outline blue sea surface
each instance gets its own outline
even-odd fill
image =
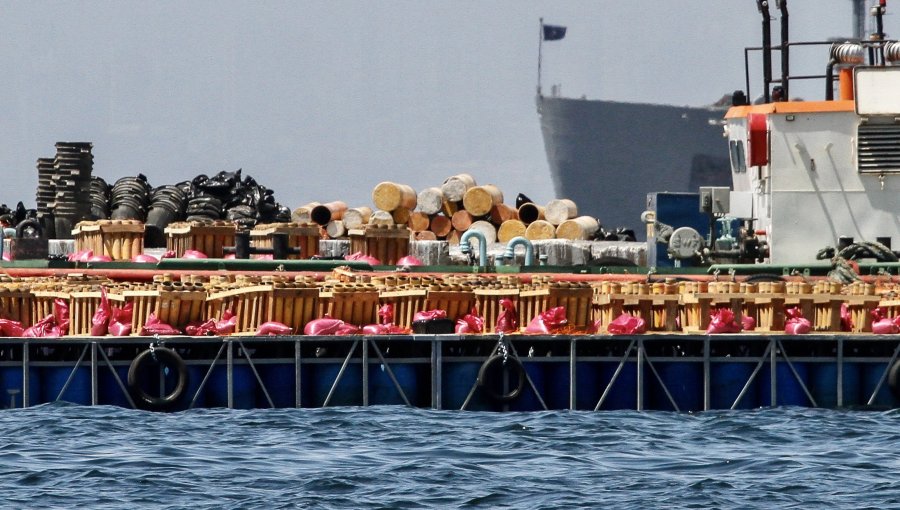
[[[0,412],[0,498],[5,508],[670,508],[900,508],[900,412],[845,411],[782,408],[688,414],[636,411],[497,413],[423,410],[389,406],[361,408],[250,410],[207,409],[168,414],[114,408],[56,404]]]

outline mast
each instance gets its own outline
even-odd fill
[[[861,40],[865,37],[866,31],[866,6],[865,8],[866,0],[851,0],[853,5],[853,18],[854,22],[853,31],[853,37],[857,40]]]

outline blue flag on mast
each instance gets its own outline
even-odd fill
[[[543,41],[549,41],[560,40],[564,38],[566,33],[566,26],[551,25],[543,24]]]

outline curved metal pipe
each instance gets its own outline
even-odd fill
[[[479,266],[487,266],[487,251],[486,240],[483,233],[477,230],[469,229],[464,232],[460,239],[460,245],[462,253],[467,254],[471,252],[470,238],[475,237],[479,242]]]
[[[510,240],[507,245],[506,249],[504,253],[504,258],[510,259],[514,258],[516,246],[521,245],[525,246],[526,253],[525,254],[525,266],[533,266],[534,250],[533,244],[526,237],[518,236]]]

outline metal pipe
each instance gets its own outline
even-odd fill
[[[781,37],[781,65],[782,71],[781,84],[783,91],[783,100],[787,101],[789,97],[789,22],[788,24],[789,16],[787,6],[787,0],[778,0],[777,3],[781,13],[780,21]]]
[[[836,64],[836,61],[833,57],[826,66],[826,84],[825,97],[826,101],[832,101],[834,98],[834,92],[833,88],[834,80],[834,75],[833,71]]]
[[[438,410],[442,409],[442,367],[443,363],[442,350],[442,341],[438,339],[433,339],[432,344],[432,407]]]
[[[534,253],[534,247],[530,240],[522,236],[518,236],[511,239],[508,243],[503,256],[507,259],[513,259],[515,256],[515,250],[516,246],[521,245],[525,247],[525,260],[524,265],[529,266],[533,265]]]
[[[771,98],[769,88],[772,78],[771,47],[771,36],[770,17],[768,0],[757,0],[758,9],[762,17],[762,40],[764,85],[763,90],[764,103],[771,103]]]
[[[479,266],[483,267],[487,265],[487,253],[486,240],[482,232],[470,229],[463,233],[460,239],[460,249],[463,254],[469,254],[472,250],[470,242],[470,238],[475,237],[479,242]]]

